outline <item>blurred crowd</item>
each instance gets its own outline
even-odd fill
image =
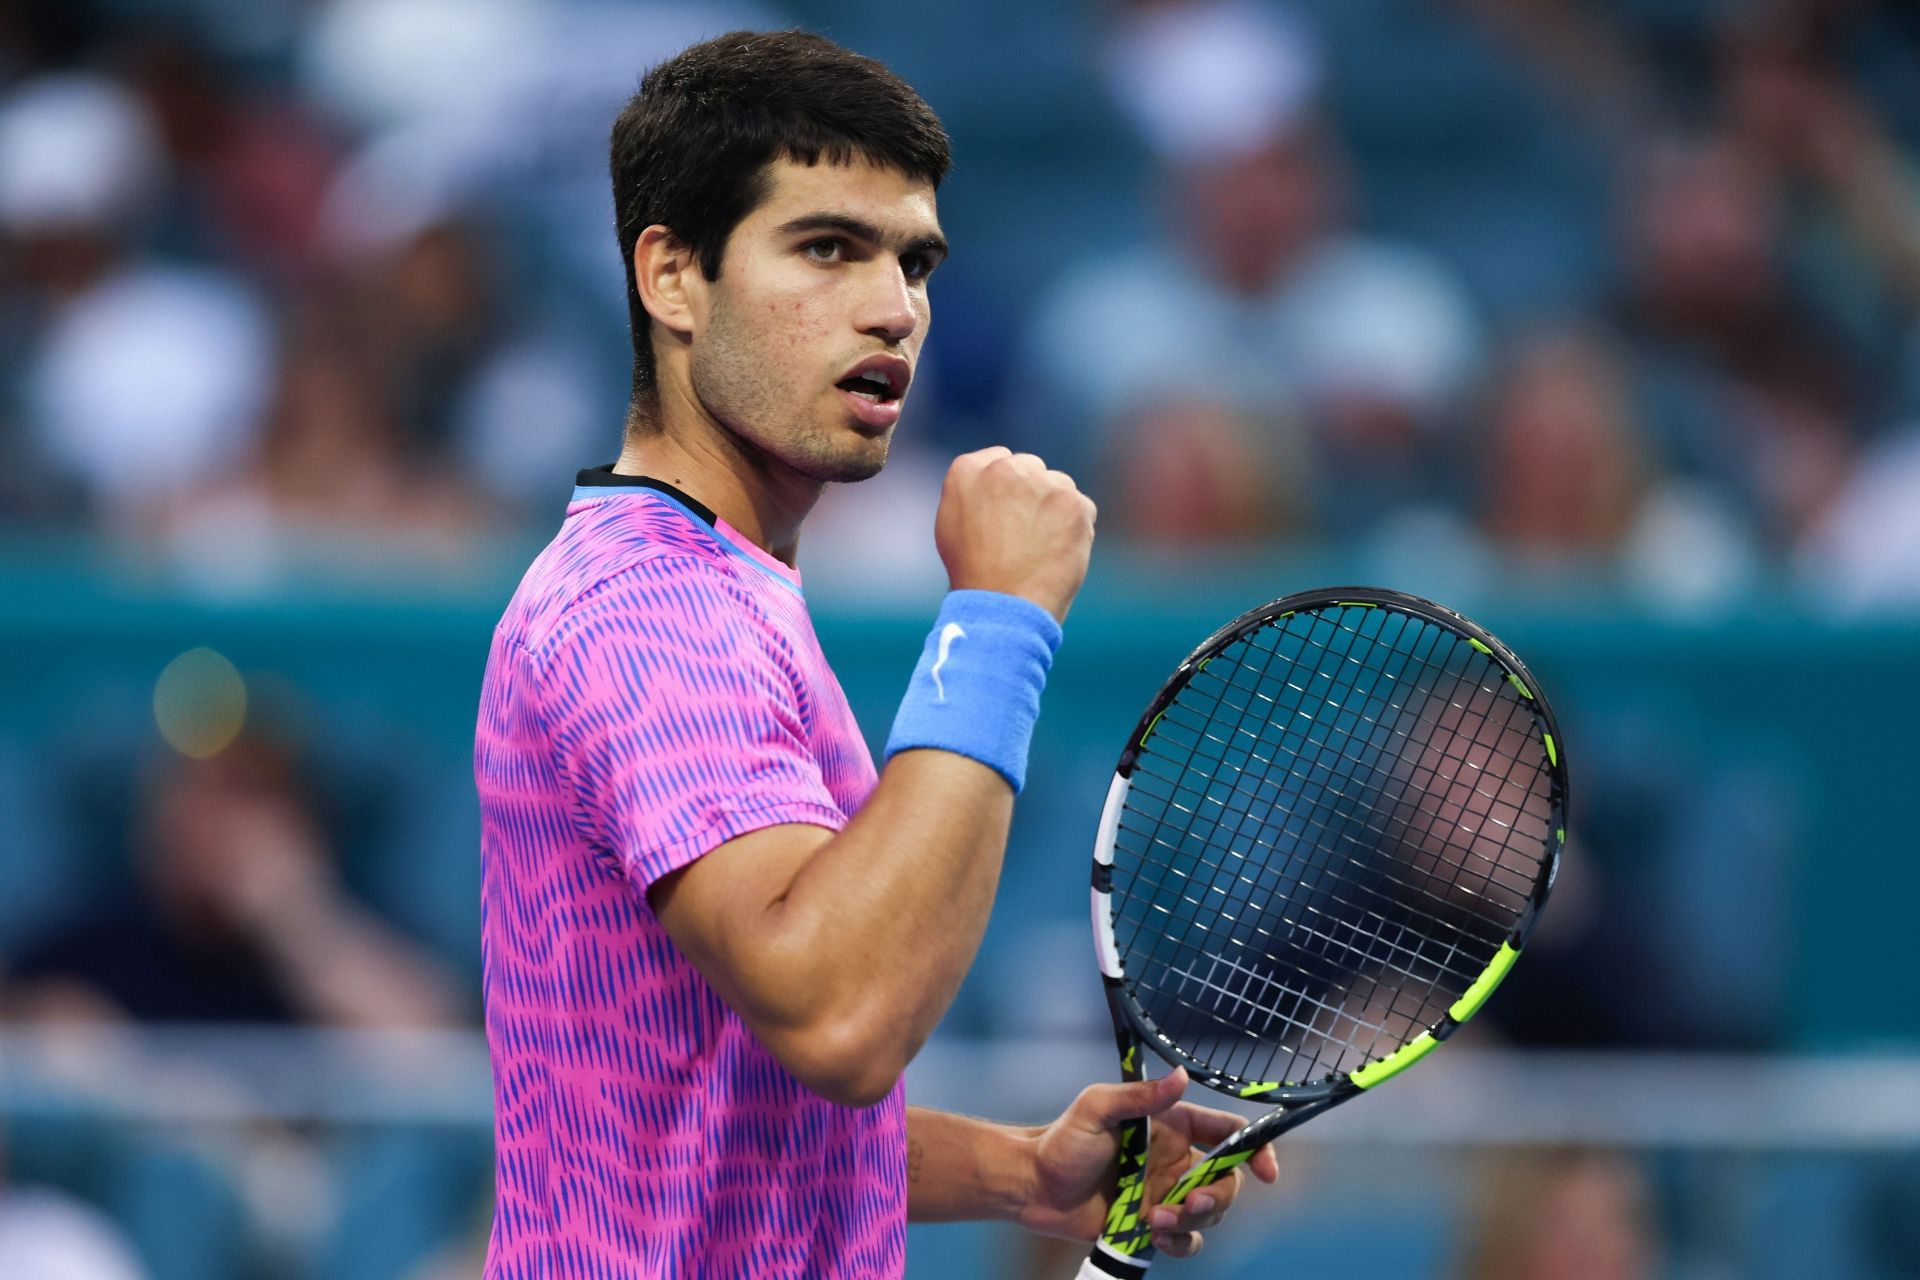
[[[1911,148],[1920,140],[1920,17],[1910,7],[1839,0],[1776,0],[1739,6],[1583,4],[1576,0],[1456,0],[1419,6],[1273,6],[1229,0],[1146,0],[1115,11],[1102,53],[1111,89],[1152,149],[1163,229],[1153,240],[1078,264],[1046,289],[1025,354],[1044,396],[1043,440],[1096,478],[1112,522],[1147,540],[1322,538],[1349,545],[1400,544],[1499,574],[1588,574],[1680,603],[1718,602],[1785,572],[1858,605],[1913,599],[1913,430],[1920,389],[1920,194]],[[1430,45],[1396,67],[1414,88],[1375,86],[1351,46],[1361,36],[1393,46]],[[1397,8],[1415,31],[1398,35],[1380,19]]]
[[[1007,50],[982,20],[966,66],[855,0],[763,5],[746,0],[0,0],[0,547],[99,543],[196,590],[241,597],[311,571],[412,582],[499,578],[491,547],[541,538],[558,520],[576,470],[614,457],[629,379],[626,315],[605,172],[605,131],[645,66],[700,37],[738,26],[811,25],[893,63],[947,114],[959,159],[943,217],[957,253],[934,286],[938,325],[887,475],[826,500],[802,553],[809,574],[845,563],[880,593],[937,579],[930,519],[946,457],[990,440],[1032,449],[1074,472],[1102,504],[1102,540],[1184,556],[1274,548],[1424,570],[1464,592],[1494,584],[1595,584],[1682,609],[1712,608],[1786,583],[1849,611],[1920,604],[1920,7],[1885,0],[1129,0],[987,5],[1032,38]],[[0,901],[0,1021],[56,1028],[175,1022],[354,1028],[474,1026],[470,960],[371,898],[346,865],[342,795],[300,740],[254,718],[207,749],[180,742],[93,792],[121,888],[34,918]],[[1587,795],[1552,946],[1518,972],[1503,1018],[1523,1042],[1739,1047],[1777,1044],[1794,818],[1773,776],[1732,748],[1692,761],[1631,708],[1581,724]],[[0,1275],[75,1273],[95,1280],[472,1274],[487,1156],[440,1139],[347,1141],[268,1125],[243,1147],[26,1125],[0,1136]],[[1571,1152],[1518,1179],[1586,1209],[1587,1237],[1538,1241],[1486,1214],[1461,1275],[1649,1275],[1658,1267],[1643,1176],[1623,1161]],[[1681,932],[1636,926],[1653,900],[1677,918],[1744,874],[1742,918]],[[0,818],[24,850],[27,764],[0,752]],[[1011,126],[988,116],[993,58],[1012,68]],[[1639,983],[1666,974],[1666,999],[1647,1003]]]
[[[1116,538],[1179,549],[1254,542],[1443,559],[1464,582],[1543,574],[1619,583],[1665,601],[1712,603],[1788,576],[1855,607],[1920,600],[1920,178],[1920,19],[1909,6],[1860,0],[1598,4],[1577,0],[1105,0],[1070,22],[1075,70],[1106,102],[1085,127],[1132,140],[1104,200],[1138,206],[1132,234],[1055,243],[1016,273],[965,262],[1007,256],[962,221],[946,319],[889,481],[828,504],[815,545],[856,539],[925,509],[947,454],[987,438],[1038,450],[1084,477]],[[323,5],[10,1],[0,15],[0,528],[101,533],[207,586],[242,591],[314,562],[375,573],[422,560],[456,568],[496,535],[551,525],[573,469],[613,455],[628,359],[603,172],[605,124],[646,64],[702,32],[837,14],[607,0],[333,0]],[[964,182],[1017,202],[1021,179],[953,113]],[[925,554],[888,566],[906,578],[929,571]],[[913,74],[911,51],[875,48]]]

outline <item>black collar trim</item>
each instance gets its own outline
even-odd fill
[[[614,473],[612,463],[579,471],[576,480],[576,486],[594,488],[643,488],[658,491],[674,499],[712,527],[716,523],[716,517],[712,510],[670,483],[651,477]]]

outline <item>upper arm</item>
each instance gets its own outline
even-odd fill
[[[828,936],[837,923],[806,911],[787,911],[787,896],[805,868],[838,833],[821,827],[785,823],[736,837],[654,883],[648,896],[657,917],[675,944],[768,1051],[803,1085],[829,1100],[851,1107],[871,1106],[893,1088],[903,1067],[876,1053],[863,1035],[866,1027],[832,976],[843,959]]]
[[[796,679],[774,633],[748,600],[735,597],[693,568],[630,573],[579,604],[543,651],[544,706],[556,761],[572,787],[585,840],[617,861],[681,952],[789,1071],[825,1093],[833,1084],[814,1059],[834,1048],[816,1024],[817,988],[808,978],[812,943],[780,911],[787,891],[809,859],[845,824],[812,751]]]
[[[654,882],[646,896],[671,940],[765,1043],[777,1040],[780,1027],[793,1020],[794,1011],[784,985],[797,971],[799,958],[788,953],[792,941],[781,927],[780,906],[788,890],[810,857],[836,833],[823,827],[784,823],[737,836]]]

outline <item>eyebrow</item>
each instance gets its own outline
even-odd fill
[[[824,212],[816,212],[791,219],[776,230],[781,234],[796,234],[818,231],[837,231],[872,244],[886,246],[890,240],[876,225],[850,215]],[[913,239],[897,246],[899,253],[928,253],[940,260],[948,257],[948,244],[943,237],[936,233]]]

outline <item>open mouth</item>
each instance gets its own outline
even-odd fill
[[[904,360],[890,356],[876,356],[864,361],[836,383],[838,389],[877,405],[893,404],[903,398],[911,377],[911,369]]]
[[[889,403],[899,398],[888,379],[879,373],[867,372],[844,379],[836,384],[840,389],[870,400],[875,403]]]

